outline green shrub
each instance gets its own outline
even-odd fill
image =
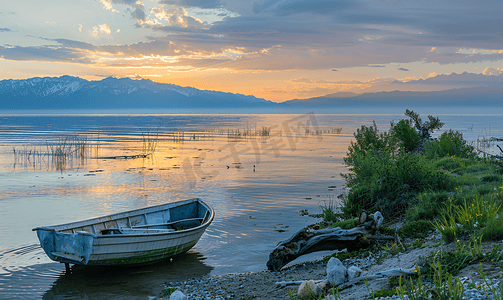
[[[440,191],[436,192],[432,192],[422,193],[419,194],[417,203],[409,208],[406,213],[407,219],[412,221],[417,220],[431,220],[435,218],[441,210],[442,207],[445,207],[446,203],[448,203],[453,199],[452,193],[445,191]]]
[[[358,219],[350,219],[348,220],[347,220],[336,222],[330,225],[330,227],[335,228],[339,227],[342,229],[350,229],[355,227],[358,225],[359,221]]]
[[[166,288],[166,289],[162,291],[161,295],[164,296],[170,295],[179,289],[175,287],[169,287],[171,288]]]
[[[342,174],[349,189],[348,195],[342,195],[343,203],[342,211],[345,218],[349,218],[357,215],[364,209],[371,211],[379,210],[389,217],[393,217],[402,214],[411,202],[416,199],[418,193],[427,190],[436,190],[447,188],[450,184],[449,176],[435,167],[432,163],[423,156],[412,152],[419,146],[421,138],[427,138],[434,129],[440,128],[443,124],[436,118],[429,116],[429,121],[423,122],[417,113],[407,110],[406,114],[412,120],[401,120],[396,125],[392,124],[390,132],[380,132],[374,122],[372,126],[361,126],[354,135],[356,140],[351,143],[344,161],[348,165],[349,173]],[[413,127],[413,123],[417,131]]]
[[[450,180],[449,175],[437,169],[425,158],[421,155],[413,153],[401,153],[397,155],[382,152],[376,155],[363,157],[357,156],[358,165],[350,169],[358,175],[347,179],[347,186],[351,189],[343,200],[342,211],[346,217],[358,215],[362,209],[366,209],[370,211],[379,210],[390,217],[403,213],[412,200],[416,199],[418,193],[427,190],[438,190],[447,188],[450,184]]]
[[[383,288],[375,292],[373,292],[372,291],[371,296],[373,299],[383,297],[391,297],[397,294],[396,289],[389,289]]]
[[[463,138],[463,134],[457,131],[449,130],[441,134],[440,138],[436,141],[430,141],[425,143],[425,154],[431,158],[448,156],[474,159],[476,156],[473,146],[469,145]]]
[[[407,238],[409,237],[414,238],[424,238],[428,232],[434,228],[431,222],[424,220],[419,220],[417,221],[413,221],[409,222],[404,226],[398,230],[398,234],[402,237]]]
[[[402,119],[395,126],[392,122],[390,131],[398,144],[401,150],[408,152],[414,152],[419,147],[421,140],[419,134],[411,125],[411,121]]]
[[[501,181],[501,177],[497,175],[493,174],[488,175],[482,176],[481,181],[484,182],[492,182]]]
[[[501,212],[500,211],[500,215],[488,221],[486,227],[481,230],[481,234],[484,241],[497,240],[503,240],[503,216],[501,216]]]

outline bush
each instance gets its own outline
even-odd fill
[[[419,221],[415,221],[409,222],[403,227],[398,230],[398,234],[402,237],[407,238],[409,237],[414,238],[424,238],[429,231],[433,229],[433,226],[431,222],[424,220],[417,220]]]
[[[352,177],[347,181],[347,186],[351,188],[343,202],[344,205],[342,211],[346,217],[358,215],[362,209],[366,209],[370,211],[379,210],[388,216],[392,216],[403,212],[398,209],[405,209],[412,200],[416,199],[418,193],[425,190],[437,190],[448,187],[450,183],[449,176],[442,171],[438,170],[421,155],[412,153],[401,153],[395,156],[388,153],[382,152],[373,156],[357,157],[358,164],[350,170],[359,175]]]
[[[390,131],[392,132],[393,136],[400,147],[401,150],[408,153],[417,150],[420,144],[421,140],[419,135],[417,131],[411,126],[411,122],[408,120],[400,120],[395,126],[392,122]]]
[[[425,142],[425,153],[428,157],[432,158],[449,156],[466,158],[475,159],[476,155],[475,151],[473,146],[469,145],[463,138],[463,134],[457,131],[450,130],[443,133],[437,141],[431,141]]]
[[[438,192],[433,192],[423,193],[419,194],[417,203],[409,209],[407,210],[406,215],[407,219],[412,221],[417,220],[429,220],[433,219],[446,204],[450,202],[453,194],[445,191],[440,191]]]
[[[349,229],[357,227],[359,224],[359,220],[357,219],[348,219],[350,220],[346,220],[337,222],[331,224],[330,227],[335,228],[339,227],[342,229]]]
[[[484,241],[497,240],[503,240],[503,216],[499,215],[495,218],[491,219],[487,222],[487,226],[481,230],[481,234]]]
[[[363,157],[376,155],[381,152],[390,153],[394,152],[397,148],[391,135],[385,132],[379,132],[375,120],[372,126],[368,127],[364,125],[361,126],[354,135],[356,141],[352,141],[348,149],[347,156],[343,158],[345,162],[349,167],[357,165],[359,161]],[[351,173],[346,175],[351,177]]]
[[[428,115],[429,121],[423,122],[417,113],[407,110],[406,114],[411,120],[401,120],[395,126],[392,122],[390,132],[379,132],[375,122],[370,126],[361,126],[354,135],[356,140],[349,145],[347,156],[343,159],[349,168],[349,174],[341,174],[346,181],[349,191],[347,195],[343,195],[343,205],[342,210],[344,218],[350,218],[357,215],[364,209],[371,211],[379,210],[388,217],[397,216],[405,211],[411,201],[416,199],[418,193],[427,190],[435,191],[450,186],[451,182],[447,174],[439,170],[423,156],[415,153],[423,141],[429,138],[433,130],[441,128],[444,124],[437,118]]]

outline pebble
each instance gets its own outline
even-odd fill
[[[179,282],[171,282],[161,285],[163,288],[170,287],[176,287],[186,295],[187,299],[202,300],[217,300],[240,299],[244,294],[252,298],[260,295],[260,288],[253,285],[256,279],[248,276],[251,272],[239,274],[230,274],[218,276],[209,276],[191,279]],[[459,278],[463,285],[463,299],[468,300],[478,300],[493,299],[491,290],[503,291],[503,279],[500,278],[486,281],[487,283],[478,278],[470,278],[463,277]],[[298,278],[294,278],[299,270],[309,271],[313,270],[312,263],[304,263],[289,269],[285,269],[280,272],[265,272],[263,276],[270,276],[271,282],[294,280],[301,280]],[[342,263],[345,267],[355,266],[364,271],[377,262],[374,257],[379,257],[379,253],[365,258],[357,257],[343,260]],[[377,298],[381,300],[385,299],[396,300],[400,299],[398,295],[389,297]],[[330,300],[337,300],[333,295],[329,295],[323,299]],[[433,283],[423,282],[423,284],[431,286]],[[282,278],[278,280],[272,279],[276,276]],[[316,279],[316,276],[314,276],[308,279]],[[488,294],[484,293],[484,287]]]

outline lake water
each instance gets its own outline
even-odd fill
[[[319,206],[336,199],[344,184],[339,173],[347,172],[342,160],[355,131],[360,125],[370,125],[374,119],[381,130],[388,130],[390,120],[400,120],[402,115],[84,115],[0,115],[0,299],[93,299],[97,297],[112,299],[146,299],[159,293],[163,283],[207,275],[264,270],[270,252],[278,242],[286,239],[303,227],[319,220],[298,214],[300,210],[308,209],[310,213],[320,213]],[[49,260],[40,247],[35,233],[30,230],[35,227],[60,224],[133,209],[186,199],[199,196],[216,210],[215,220],[195,247],[187,253],[155,265],[131,268],[75,268],[71,276],[65,274],[64,265]],[[488,136],[503,137],[502,115],[439,115],[445,126],[462,132],[467,140],[472,141]],[[58,160],[48,154],[64,146],[68,149],[79,143],[85,144],[84,152]],[[111,157],[136,155],[151,152],[146,158],[124,159]]]

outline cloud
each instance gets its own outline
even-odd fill
[[[114,60],[118,61],[125,58],[132,57],[137,58],[139,62],[142,56],[159,56],[159,59],[168,56],[177,56],[189,54],[184,48],[169,40],[155,40],[148,42],[141,42],[125,45],[94,45],[89,43],[66,39],[55,39],[54,41],[58,43],[61,47],[76,52],[80,52],[84,55],[91,53],[98,58],[99,55],[116,56]]]
[[[110,30],[109,24],[108,26],[105,22],[105,24],[99,24],[100,30],[100,32],[108,34],[112,33],[111,32],[111,28]]]
[[[484,75],[488,75],[497,76],[502,74],[503,72],[503,68],[497,68],[487,67],[487,68],[483,70],[482,74]]]
[[[327,69],[327,66],[337,66],[336,70],[360,66],[382,68],[391,63],[400,64],[412,62],[435,62],[446,64],[503,60],[503,31],[495,27],[502,22],[498,13],[503,9],[503,2],[490,0],[492,7],[474,4],[466,0],[421,1],[411,2],[407,1],[398,7],[392,0],[373,1],[333,0],[260,0],[239,4],[218,0],[163,0],[157,4],[162,7],[148,8],[139,0],[99,0],[104,9],[112,10],[122,4],[135,20],[137,27],[148,28],[152,32],[145,38],[150,42],[121,45],[95,45],[60,39],[56,48],[65,48],[71,53],[78,52],[94,61],[90,51],[97,57],[101,55],[111,55],[106,61],[121,66],[153,56],[152,60],[163,66],[181,66],[197,68],[217,68],[231,70],[306,70]],[[223,18],[218,21],[205,23],[204,13],[217,13],[211,9],[217,7],[222,10],[240,6],[240,16]],[[107,24],[101,24],[90,29],[95,37],[106,33],[111,34],[112,29],[101,27]],[[465,20],[477,29],[461,30],[466,27]],[[199,9],[203,12],[196,18],[193,12]],[[496,74],[495,70],[486,70],[486,74]],[[478,21],[488,27],[483,30]],[[488,21],[496,21],[495,25],[489,25]],[[42,46],[39,51],[49,51]]]
[[[128,6],[132,7],[127,9],[132,17],[137,21],[137,27],[142,27],[151,24],[151,19],[150,21],[145,13],[145,7],[143,2],[139,0],[99,0],[104,6],[103,8],[107,10],[111,10],[114,12],[119,12],[118,10],[114,9],[112,4],[119,4]]]
[[[11,31],[9,28],[0,28],[0,32],[6,32]]]
[[[398,69],[398,70],[403,71],[410,71],[408,69],[401,67],[399,68]]]
[[[165,25],[154,25],[155,29],[160,29],[163,27],[171,27],[192,28],[196,29],[201,28],[205,28],[204,23],[199,19],[190,16],[184,8],[172,7],[168,8],[152,8],[151,11],[156,17],[158,20],[165,21],[169,24]]]
[[[81,24],[77,24],[79,25],[79,32],[83,32],[82,31],[83,26]]]
[[[263,0],[261,1],[257,1],[253,3],[253,12],[256,14],[270,14],[278,16],[286,16],[295,14],[308,13],[326,15],[330,15],[341,12],[345,9],[352,8],[357,8],[358,6],[355,1],[343,0],[336,1],[330,0]]]
[[[90,63],[91,61],[86,57],[87,55],[81,52],[66,48],[46,46],[38,47],[21,47],[17,46],[11,47],[4,47],[0,46],[0,57],[7,60],[22,61],[33,61],[56,62],[85,63]]]
[[[293,83],[313,84],[339,84],[340,82],[329,81],[325,80],[313,80],[309,79],[306,77],[299,77],[301,78],[291,79],[286,81],[286,82]]]
[[[165,4],[174,5],[182,7],[190,7],[209,8],[219,8],[223,6],[223,5],[220,0],[162,0],[158,3],[163,4]]]
[[[287,82],[296,83],[305,83],[310,84],[315,82],[313,80],[309,80],[309,79],[305,77],[300,77],[302,78],[292,79]]]
[[[66,39],[55,39],[54,41],[64,46],[65,48],[77,50],[82,50],[95,51],[99,48],[98,47],[92,44],[84,42],[77,41]]]
[[[112,1],[110,0],[100,0],[100,1],[104,6],[103,8],[107,10],[113,10],[111,11],[119,13],[119,11],[113,8],[112,5]]]

